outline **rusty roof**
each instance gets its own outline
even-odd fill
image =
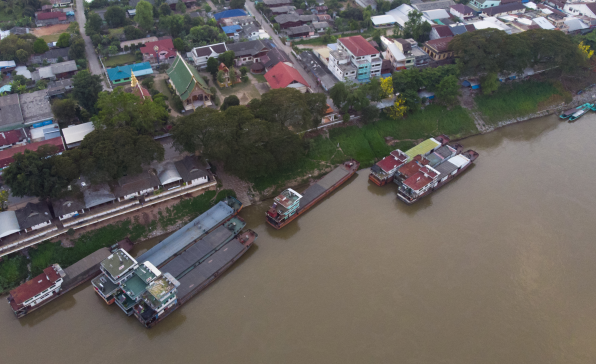
[[[420,171],[418,171],[410,177],[406,179],[403,183],[407,186],[411,188],[412,190],[417,191],[419,190],[433,181],[433,179],[429,177],[428,177],[423,173]]]
[[[42,292],[54,284],[60,277],[52,266],[43,270],[43,273],[24,283],[18,287],[10,291],[10,295],[16,304],[21,305],[29,299]]]
[[[413,160],[409,162],[400,167],[398,171],[401,174],[406,178],[408,178],[416,173],[420,170],[421,166],[416,160]]]

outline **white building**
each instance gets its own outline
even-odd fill
[[[382,59],[380,57],[380,52],[376,49],[361,36],[356,36],[337,39],[337,49],[330,52],[328,67],[339,81],[353,80],[359,82],[367,82],[371,77],[380,76],[381,72]]]
[[[581,3],[569,3],[565,4],[564,9],[566,13],[576,16],[586,16],[592,18],[596,18],[596,3],[589,3],[583,2]]]
[[[61,130],[64,138],[64,142],[66,149],[70,149],[79,146],[83,140],[86,135],[94,131],[94,127],[92,122],[88,122],[82,124],[76,125],[72,125],[68,127]]]
[[[193,60],[196,66],[200,68],[206,68],[208,59],[212,57],[213,58],[217,58],[221,54],[228,50],[225,43],[217,43],[219,44],[208,45],[206,46],[193,48],[191,52]]]
[[[385,46],[386,50],[384,54],[384,58],[391,61],[392,66],[394,70],[399,70],[407,68],[414,65],[415,57],[410,55],[406,56],[398,46],[394,40],[382,36],[381,39],[382,42]]]

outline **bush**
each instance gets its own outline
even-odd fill
[[[0,262],[0,293],[6,292],[18,286],[22,281],[26,279],[28,274],[27,267],[27,259],[21,255],[15,255],[13,256],[5,257],[4,261]]]
[[[185,109],[182,101],[180,97],[174,93],[173,94],[172,103],[174,108],[179,112]]]
[[[146,78],[141,81],[142,86],[148,89],[152,89],[154,85],[154,77],[152,76],[150,76]]]
[[[87,60],[85,59],[80,59],[76,60],[77,67],[78,66],[83,69],[86,69],[87,67]]]

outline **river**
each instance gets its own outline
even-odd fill
[[[474,166],[449,184],[411,207],[396,200],[394,184],[378,187],[368,182],[366,169],[325,200],[279,232],[264,224],[264,213],[270,201],[244,209],[240,214],[259,235],[256,245],[233,268],[207,289],[151,330],[144,329],[134,318],[128,318],[115,306],[106,306],[87,283],[21,320],[15,319],[7,304],[0,311],[0,356],[3,363],[129,363],[451,363],[456,364],[517,363],[596,363],[596,242],[596,194],[592,188],[596,180],[592,156],[596,155],[596,115],[589,115],[571,125],[552,116],[506,127],[489,134],[465,139],[462,144],[481,153]]]

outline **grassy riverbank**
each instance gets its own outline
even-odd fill
[[[554,105],[564,102],[571,102],[572,98],[571,93],[565,90],[560,84],[550,81],[527,81],[502,85],[493,95],[480,95],[474,98],[479,111],[484,115],[484,119],[486,123],[494,125],[502,121],[535,113],[548,107]]]

